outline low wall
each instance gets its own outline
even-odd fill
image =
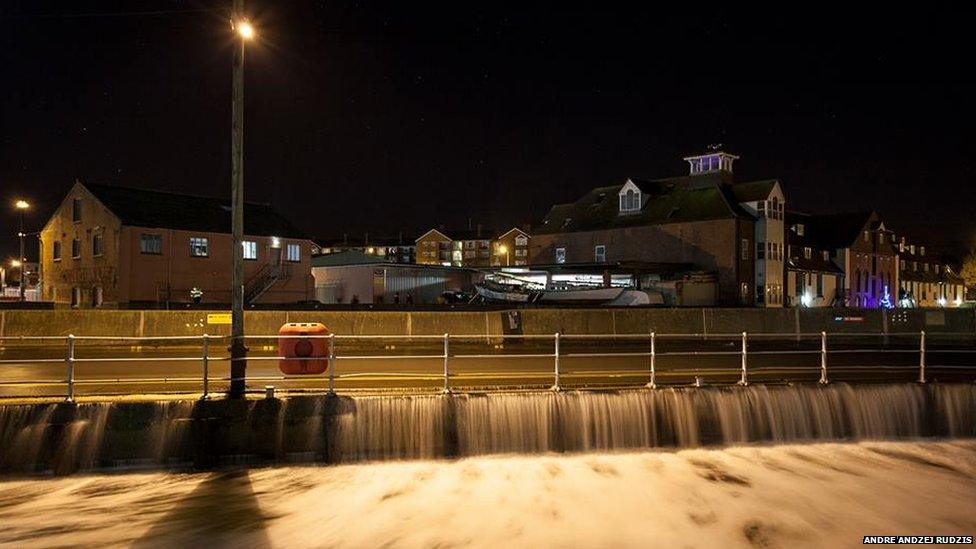
[[[706,334],[750,332],[777,333],[858,332],[887,333],[929,331],[976,335],[976,309],[921,309],[888,311],[856,309],[710,309],[688,308],[664,309],[560,309],[520,309],[522,331],[527,334],[582,334],[591,333],[616,334],[673,333]],[[285,322],[321,322],[338,334],[357,335],[376,335],[501,334],[510,311],[249,311],[245,313],[247,334],[275,334]],[[0,336],[81,335],[158,336],[229,334],[229,324],[207,324],[208,313],[224,311],[24,310],[0,310]]]

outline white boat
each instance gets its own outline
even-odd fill
[[[511,288],[501,286],[489,287],[483,284],[478,284],[474,286],[478,295],[489,301],[495,301],[513,303],[527,303],[533,298],[534,293],[520,290],[513,287]]]
[[[627,288],[594,288],[580,287],[565,289],[544,291],[539,299],[539,302],[546,303],[583,303],[602,304],[617,299]]]

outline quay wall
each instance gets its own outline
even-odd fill
[[[495,335],[513,333],[536,334],[646,334],[653,331],[662,334],[736,334],[741,332],[790,334],[801,333],[871,333],[928,332],[976,335],[976,309],[920,309],[887,311],[872,309],[639,308],[635,309],[576,308],[514,310],[468,311],[251,311],[245,312],[246,332],[252,335],[276,334],[281,325],[288,322],[321,322],[337,334],[348,335]],[[208,324],[208,315],[227,311],[184,310],[180,311],[72,310],[0,310],[0,336],[7,338],[22,336],[144,336],[229,335],[229,324]]]

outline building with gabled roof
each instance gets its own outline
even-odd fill
[[[192,302],[227,304],[231,302],[231,212],[229,200],[132,188],[76,182],[41,231],[42,299],[61,305],[75,307],[169,307]],[[317,246],[269,204],[246,203],[244,209],[244,228],[245,304],[293,303],[310,299],[313,291],[310,259]]]
[[[505,232],[487,229],[479,226],[465,230],[437,228],[429,230],[416,239],[416,263],[420,264],[478,268],[513,266],[522,266],[527,264],[529,243],[531,237],[527,231],[514,226]]]
[[[540,227],[534,230],[530,254],[530,264],[635,261],[689,263],[699,269],[716,273],[719,283],[719,302],[725,304],[754,305],[778,307],[783,303],[783,256],[785,247],[783,221],[785,198],[779,181],[775,179],[738,183],[732,173],[732,161],[738,158],[722,151],[712,151],[704,154],[685,158],[689,163],[689,175],[660,179],[629,178],[618,184],[594,188],[574,202],[554,205],[545,216]]]

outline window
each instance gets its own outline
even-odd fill
[[[204,237],[190,237],[189,241],[190,247],[190,255],[193,257],[208,257],[209,253],[208,238]]]
[[[828,261],[829,259],[829,252],[825,250],[822,253],[822,257],[824,261]]]
[[[286,249],[286,261],[297,262],[301,260],[300,245],[296,244],[287,244]]]
[[[863,236],[864,241],[866,242],[870,242],[870,238],[869,231],[864,231]]]
[[[104,241],[103,234],[99,233],[92,234],[92,253],[94,257],[102,256],[104,252]]]
[[[257,260],[257,243],[253,241],[242,241],[243,255],[243,260]]]
[[[140,236],[140,252],[143,254],[148,254],[157,255],[162,254],[162,235],[159,234],[143,233]]]
[[[823,274],[818,273],[817,278],[817,297],[823,297],[824,293],[824,285]]]
[[[53,244],[52,251],[53,261],[61,261],[61,241],[54,241]]]
[[[79,238],[73,238],[72,243],[71,250],[73,259],[78,259],[81,255],[81,243]]]
[[[757,241],[756,246],[756,259],[759,260],[765,259],[765,243]]]
[[[604,263],[606,260],[606,249],[605,245],[596,245],[594,248],[594,261],[598,263]]]
[[[563,246],[555,249],[555,263],[560,264],[565,263],[566,257],[566,250]]]
[[[72,222],[80,222],[82,214],[82,200],[79,198],[74,198],[72,202]]]
[[[526,236],[522,235],[516,237],[515,242],[516,246],[523,246],[527,245],[528,239]]]
[[[766,201],[759,201],[757,205],[757,209],[758,215],[759,218],[763,218],[766,217]]]
[[[756,284],[756,302],[762,304],[765,300],[765,286],[762,284]]]
[[[924,256],[925,254],[925,248],[924,246],[920,246],[919,249],[919,255]]]
[[[804,258],[807,259],[811,259],[812,255],[812,249],[809,247],[805,247],[804,250]]]
[[[93,287],[92,290],[92,307],[96,308],[102,306],[103,302],[103,289],[100,287]]]
[[[750,256],[751,248],[749,239],[741,238],[740,255],[740,260],[748,260]]]
[[[795,231],[798,236],[804,236],[805,230],[805,226],[802,224],[797,224],[795,227]]]
[[[626,191],[627,192],[619,194],[619,208],[621,212],[632,212],[640,210],[640,201],[641,203],[640,193],[631,188]]]

